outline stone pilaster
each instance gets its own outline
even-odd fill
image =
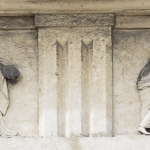
[[[111,27],[114,23],[114,16],[111,14],[75,14],[73,15],[36,15],[35,20],[35,24],[38,28],[39,70],[39,84],[40,88],[39,103],[39,113],[40,117],[39,121],[40,127],[40,136],[55,136],[69,137],[88,136],[92,136],[96,137],[101,136],[112,136],[112,52],[111,31]]]

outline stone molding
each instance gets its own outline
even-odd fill
[[[150,16],[116,16],[115,21],[116,21],[115,26],[115,28],[122,29],[120,28],[125,29],[131,29],[146,28],[150,28]]]
[[[113,26],[114,24],[114,15],[112,14],[68,14],[66,15],[35,15],[35,26],[38,27],[47,27],[64,26],[96,26]]]
[[[48,13],[56,11],[61,13],[65,11],[71,11],[69,12],[76,11],[83,13],[81,12],[85,11],[94,11],[92,12],[99,11],[105,13],[103,12],[109,13],[107,12],[116,13],[124,13],[124,12],[128,13],[132,12],[133,13],[149,13],[150,1],[148,0],[141,1],[137,0],[132,1],[128,0],[124,1],[116,0],[115,1],[109,0],[106,1],[102,0],[90,0],[86,1],[80,0],[82,1],[76,0],[58,0],[54,1],[44,0],[1,0],[1,7],[0,14],[4,14],[6,15],[14,13],[18,15],[19,12],[26,14],[43,13],[47,11],[47,15]]]
[[[35,29],[34,23],[35,25],[34,18],[35,17],[0,17],[0,29],[12,29],[16,30],[23,29]]]
[[[3,150],[148,150],[149,148],[150,139],[149,136],[131,135],[133,136],[126,135],[128,136],[107,137],[91,138],[85,137],[87,138],[1,138],[0,141],[0,149]]]

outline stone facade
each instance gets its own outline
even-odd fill
[[[148,62],[150,53],[150,20],[149,11],[150,2],[146,0],[144,2],[135,0],[132,2],[128,0],[124,2],[120,1],[67,1],[29,0],[11,1],[1,1],[0,20],[0,61],[4,64],[11,64],[16,66],[20,72],[20,77],[14,81],[8,81],[9,98],[10,104],[4,119],[8,127],[19,133],[19,136],[14,136],[10,138],[3,136],[0,137],[0,150],[30,150],[28,149],[43,150],[54,149],[63,150],[118,150],[149,149],[149,144],[150,137],[142,135],[136,131],[142,118],[140,117],[141,108],[141,102],[136,85],[136,81],[139,73],[145,64]]]

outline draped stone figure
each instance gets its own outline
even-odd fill
[[[0,132],[0,136],[13,136],[17,135],[17,133],[13,131],[10,130],[6,125],[3,119],[3,115],[4,117],[6,113],[9,105],[8,93],[7,84],[6,78],[4,76],[2,72],[2,67],[3,69],[4,65],[0,63],[0,127],[1,131],[4,131],[2,132],[4,133]],[[10,70],[8,68],[6,72],[7,73],[9,72],[10,74]]]
[[[150,132],[147,132],[146,128],[150,128],[150,60],[146,65],[141,71],[138,77],[137,84],[137,88],[138,88],[142,104],[141,113],[141,115],[142,121],[139,126],[138,131],[143,134],[150,135]]]

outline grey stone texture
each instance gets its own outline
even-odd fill
[[[40,124],[41,136],[63,136],[67,137],[96,136],[112,136],[112,66],[111,31],[111,27],[89,27],[85,28],[81,27],[79,28],[40,28],[38,32],[39,60],[39,74],[40,96],[39,98],[40,102]],[[87,51],[91,51],[89,55],[88,56]],[[88,61],[85,59],[88,59],[90,63],[85,63]],[[48,116],[54,116],[51,118]],[[43,122],[44,119],[47,122]]]
[[[150,54],[150,29],[149,14],[150,0],[140,1],[136,0],[132,1],[128,0],[124,1],[112,0],[77,1],[73,0],[58,0],[54,1],[44,0],[1,0],[0,9],[0,48],[0,62],[7,64],[14,64],[19,70],[21,74],[19,78],[13,82],[8,82],[10,105],[6,115],[4,119],[8,127],[21,134],[10,139],[1,136],[0,141],[0,149],[5,150],[23,150],[34,149],[38,150],[47,149],[90,150],[92,149],[97,150],[101,149],[105,150],[118,150],[149,149],[149,137],[142,136],[136,131],[141,120],[140,114],[141,108],[141,101],[136,86],[136,82],[139,72],[148,61]]]
[[[65,27],[70,26],[110,26],[114,25],[114,15],[112,14],[72,14],[62,15],[58,15],[54,14],[56,15],[36,15],[35,18],[35,26],[38,27],[44,27],[67,26]]]
[[[26,30],[24,29],[35,29],[35,26],[34,17],[0,17],[0,28],[1,30],[8,29],[18,30],[22,29]]]

